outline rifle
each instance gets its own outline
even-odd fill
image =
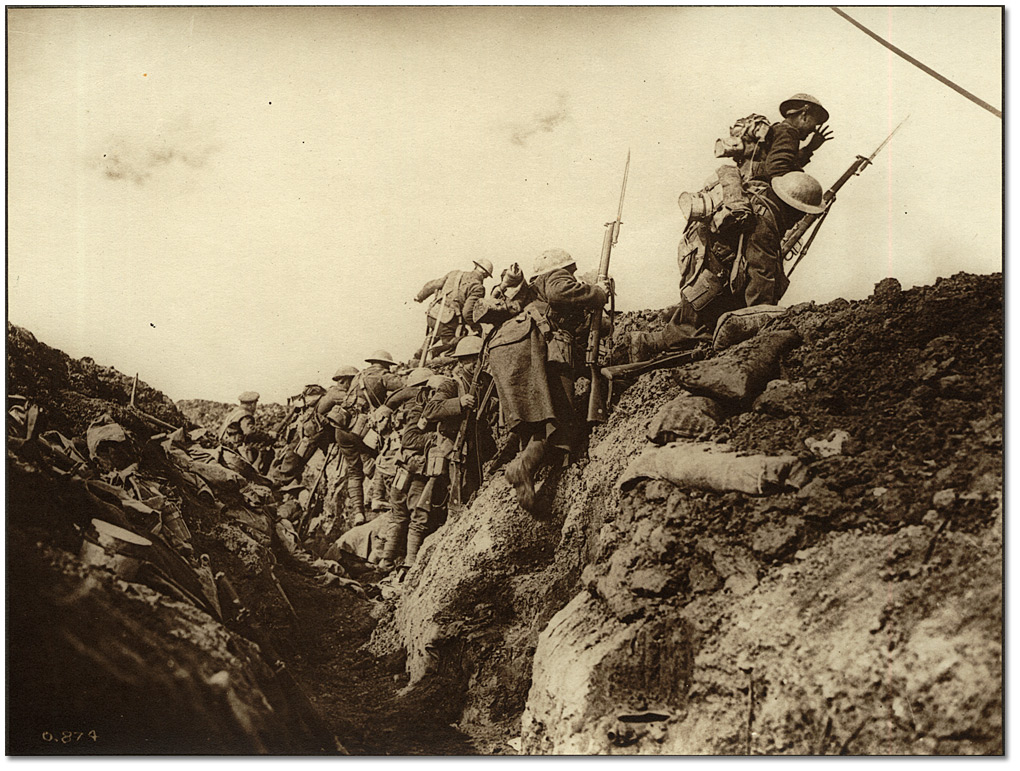
[[[605,310],[599,308],[592,311],[590,317],[590,327],[586,355],[586,363],[589,368],[591,382],[587,418],[588,422],[604,422],[606,418],[607,404],[606,393],[599,366],[599,357],[602,332],[601,328]],[[628,152],[616,220],[605,224],[606,229],[602,249],[598,274],[598,280],[609,282],[609,268],[612,249],[617,241],[622,220],[622,212],[630,161],[630,150]],[[610,320],[615,307],[615,295],[610,289]]]
[[[823,195],[823,212],[819,214],[806,214],[783,238],[780,253],[787,260],[796,258],[793,264],[787,272],[789,276],[806,254],[830,210],[836,194],[851,177],[858,175],[870,164],[880,151],[905,122],[906,117],[878,147],[868,158],[858,155],[847,170]],[[798,246],[800,240],[813,225],[814,229],[803,246]]]
[[[434,343],[443,312],[445,310],[448,294],[444,294],[442,300],[439,311],[437,316],[433,318],[428,314],[435,305],[435,301],[430,305],[426,314],[427,318],[432,318],[433,322],[433,326],[430,336],[427,330],[426,335],[427,343],[423,343],[423,347],[420,359],[418,364],[419,368],[424,367],[428,354]]]
[[[487,390],[486,396],[482,401],[477,403],[474,409],[466,413],[462,419],[451,455],[451,504],[456,509],[463,505],[462,491],[466,461],[465,450],[468,427],[472,413],[479,419],[495,382],[491,381]],[[474,397],[477,393],[480,375],[484,368],[488,342],[492,335],[498,327],[494,326],[484,340],[472,378],[469,393]]]

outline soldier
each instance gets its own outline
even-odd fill
[[[783,271],[783,261],[780,251],[783,235],[806,214],[823,213],[821,184],[801,170],[773,178],[764,195],[755,195],[752,200],[753,214],[751,232],[716,234],[709,242],[700,261],[691,260],[681,279],[681,297],[679,305],[664,330],[654,333],[636,332],[631,335],[630,354],[632,362],[645,361],[666,350],[688,348],[710,339],[719,318],[725,312],[739,308],[778,303],[790,283]]]
[[[258,429],[254,415],[260,395],[253,391],[246,391],[238,397],[239,405],[231,410],[224,419],[218,432],[218,437],[222,444],[234,449],[251,465],[260,473],[265,473],[273,456],[271,449],[267,452],[258,446],[270,443],[270,436]]]
[[[434,435],[422,418],[422,413],[430,392],[425,387],[434,374],[428,368],[417,368],[409,374],[405,388],[387,400],[387,406],[399,410],[395,423],[402,426],[398,467],[389,494],[390,512],[383,557],[379,564],[380,571],[390,572],[403,552],[405,556],[404,565],[412,565],[419,547],[427,532],[428,510],[411,510],[420,500],[427,481],[425,474],[425,454],[431,445]]]
[[[370,428],[369,413],[383,406],[389,394],[399,390],[403,387],[403,380],[388,370],[396,365],[388,351],[378,350],[364,360],[371,365],[360,372],[353,379],[342,405],[343,409],[350,417],[346,428],[336,427],[336,440],[340,450],[347,462],[347,483],[348,495],[354,514],[354,524],[362,524],[365,520],[364,481],[368,470],[368,476],[372,475],[377,448],[367,446],[364,440]]]
[[[317,409],[320,415],[325,416],[334,406],[343,404],[354,378],[359,374],[359,370],[351,365],[342,365],[336,372],[332,378],[334,385],[329,387],[317,405]]]
[[[318,449],[325,455],[333,438],[333,432],[325,421],[323,412],[317,409],[327,391],[318,384],[308,384],[301,394],[303,407],[296,420],[297,433],[296,442],[285,450],[283,457],[271,476],[274,481],[285,483],[299,479],[307,463]]]
[[[437,421],[439,434],[447,440],[451,451],[459,449],[459,458],[450,456],[450,483],[459,485],[458,499],[464,501],[480,486],[482,466],[485,456],[491,456],[495,446],[487,425],[474,420],[479,397],[474,394],[483,392],[478,387],[472,394],[472,388],[483,347],[482,337],[468,336],[461,339],[452,355],[457,362],[450,377],[441,381],[424,407],[423,416],[427,421]],[[464,431],[464,447],[455,448],[458,437]]]
[[[428,310],[427,331],[439,342],[438,346],[433,345],[431,353],[435,354],[449,350],[453,347],[454,338],[458,336],[458,328],[463,327],[476,332],[480,331],[473,321],[473,305],[485,296],[484,280],[493,275],[493,265],[487,258],[480,258],[473,261],[475,268],[470,271],[453,270],[442,277],[428,282],[414,298],[419,303],[434,295],[433,301]]]
[[[521,507],[531,512],[535,504],[534,477],[543,462],[563,461],[569,453],[576,452],[582,435],[582,423],[573,406],[574,382],[576,375],[574,351],[576,335],[584,324],[586,310],[603,307],[608,297],[608,287],[580,282],[574,276],[576,264],[573,258],[563,249],[551,249],[542,253],[535,262],[531,284],[514,299],[515,303],[524,305],[524,310],[503,324],[494,334],[489,344],[489,367],[496,384],[502,410],[508,425],[519,438],[522,450],[506,469],[507,479],[513,484]]]
[[[799,93],[780,103],[779,111],[785,120],[772,124],[761,145],[740,168],[745,179],[756,179],[768,182],[791,171],[802,171],[812,157],[812,153],[833,137],[831,131],[825,123],[829,120],[829,113],[816,98],[808,94]],[[801,142],[811,136],[810,141],[801,148]]]

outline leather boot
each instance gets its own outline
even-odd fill
[[[530,512],[534,509],[535,501],[534,476],[541,463],[546,451],[546,440],[532,438],[523,451],[512,461],[508,464],[505,474],[515,489],[519,503],[523,509]]]
[[[629,359],[631,363],[643,362],[651,360],[654,356],[662,350],[661,344],[661,340],[657,341],[653,333],[641,332],[632,332],[630,337],[629,352]]]
[[[650,333],[642,332],[635,332],[631,333],[629,352],[631,363],[650,361],[662,353],[667,352],[686,350],[696,347],[702,340],[711,340],[711,336],[700,331],[690,324],[675,324],[669,323],[662,330]]]

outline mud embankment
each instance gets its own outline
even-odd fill
[[[506,482],[498,475],[482,489],[468,511],[430,538],[391,623],[380,629],[376,651],[406,647],[411,683],[442,681],[464,693],[463,728],[488,738],[490,750],[518,734],[525,753],[838,754],[981,754],[1002,752],[1002,277],[960,275],[907,292],[888,279],[866,301],[800,305],[748,341],[684,369],[647,373],[626,390],[606,424],[594,430],[588,459],[569,469],[538,518],[520,511]],[[616,484],[627,463],[651,446],[644,434],[660,407],[690,390],[714,401],[713,420],[680,440],[797,461],[797,483],[762,494],[683,487],[660,480],[640,481],[622,490]],[[768,359],[778,350],[764,377],[732,379],[748,361]]]
[[[350,581],[343,567],[286,558],[272,532],[280,497],[254,480],[222,474],[207,482],[181,454],[190,434],[169,435],[165,425],[194,428],[167,398],[139,381],[131,408],[132,379],[88,360],[75,361],[8,326],[9,389],[40,409],[35,419],[8,415],[8,752],[35,754],[185,753],[532,754],[993,754],[1002,752],[1002,520],[1003,294],[1001,276],[960,275],[906,292],[888,279],[865,301],[796,306],[750,339],[701,362],[642,375],[620,393],[606,423],[593,429],[588,454],[543,486],[537,516],[521,511],[499,467],[468,506],[428,539],[403,586],[379,588],[370,572]],[[639,474],[631,464],[655,447],[647,435],[654,422],[667,448],[782,460],[782,473],[763,473],[750,489],[668,482],[647,468],[674,472],[661,454]],[[107,519],[153,537],[159,570],[128,582],[78,559],[91,519]],[[89,454],[83,434],[104,415],[125,429],[133,472],[111,477]],[[238,594],[237,605],[212,602],[201,554]],[[624,317],[610,349],[625,350],[625,332],[662,321],[649,311]],[[178,513],[190,532],[182,541],[163,528]]]

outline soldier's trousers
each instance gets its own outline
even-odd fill
[[[417,503],[426,484],[427,478],[420,475],[413,475],[410,485],[406,493],[391,486],[389,497],[390,507],[390,522],[386,534],[386,543],[383,557],[395,563],[401,552],[405,553],[404,565],[413,565],[419,547],[428,531],[429,509],[410,508]]]
[[[348,498],[354,513],[364,518],[365,511],[364,488],[364,482],[366,474],[371,475],[374,470],[375,462],[373,455],[362,452],[363,445],[359,437],[352,433],[338,428],[336,434],[339,450],[346,460],[347,466],[347,471],[346,475]]]

